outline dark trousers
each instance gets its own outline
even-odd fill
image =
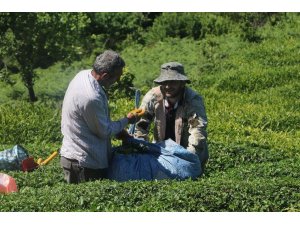
[[[65,180],[69,183],[77,184],[82,182],[98,180],[106,178],[107,173],[107,169],[93,169],[79,166],[78,160],[74,160],[63,157],[61,157],[60,162],[62,169],[63,167],[64,176]]]

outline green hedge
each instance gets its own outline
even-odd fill
[[[204,36],[194,41],[193,33],[186,33],[186,38],[178,38],[182,29],[186,32],[191,32],[190,27],[195,21],[183,19],[190,14],[157,14],[153,21],[153,30],[161,31],[167,26],[175,26],[179,22],[177,33],[148,45],[133,43],[121,52],[127,66],[123,82],[140,88],[143,95],[153,84],[152,80],[158,76],[160,65],[168,61],[178,61],[184,64],[187,73],[192,82],[190,86],[204,97],[208,118],[208,143],[210,156],[204,176],[196,180],[177,181],[173,180],[116,182],[107,180],[91,182],[75,185],[65,184],[58,156],[48,165],[30,173],[15,171],[0,171],[12,175],[17,181],[19,192],[8,195],[0,195],[0,211],[196,211],[300,211],[299,179],[300,161],[300,133],[298,128],[300,123],[299,60],[299,29],[298,14],[280,14],[280,19],[272,18],[278,14],[264,14],[260,17],[251,18],[252,22],[262,21],[263,26],[257,26],[254,35],[260,36],[260,41],[244,40],[242,35],[244,24],[240,24],[244,14],[227,14],[223,17],[219,14],[208,14],[207,20],[199,17],[207,14],[197,14],[203,27],[209,27],[207,21],[214,21],[212,26],[215,30],[207,31]],[[60,125],[61,103],[66,87],[71,78],[81,69],[87,68],[93,61],[92,56],[80,62],[76,62],[69,66],[65,64],[58,64],[48,69],[36,70],[40,77],[36,82],[37,92],[41,100],[31,105],[21,100],[19,86],[11,87],[1,86],[0,93],[0,147],[4,149],[9,148],[18,143],[27,148],[32,156],[44,158],[60,147],[61,141]],[[133,93],[124,87],[111,90],[114,97],[110,99],[111,116],[113,120],[119,119],[134,107]],[[11,91],[15,91],[15,101],[8,101]],[[120,145],[119,141],[113,140],[113,146]],[[118,95],[118,90],[122,90],[122,94]]]

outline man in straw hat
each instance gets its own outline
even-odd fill
[[[142,118],[137,122],[136,126],[135,137],[148,140],[149,131],[151,122],[154,121],[153,138],[154,138],[153,142],[159,142],[170,138],[191,152],[196,153],[199,157],[203,171],[208,158],[207,137],[206,129],[207,125],[207,118],[202,97],[190,88],[185,85],[190,82],[190,81],[185,74],[183,65],[177,62],[171,62],[161,65],[161,75],[153,81],[159,86],[153,88],[147,92],[142,101],[140,108],[144,108],[146,112]]]

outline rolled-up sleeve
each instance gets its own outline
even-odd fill
[[[207,146],[206,142],[207,136],[206,128],[207,126],[207,118],[204,104],[202,99],[199,95],[192,100],[191,107],[189,110],[188,115],[188,119],[189,133],[190,135],[188,141],[188,149],[193,152],[206,150]]]
[[[136,124],[136,127],[134,136],[137,138],[142,138],[145,140],[149,141],[149,136],[148,138],[150,127],[151,122],[152,124],[154,113],[154,96],[152,90],[150,90],[144,97],[140,106],[140,108],[145,109],[145,113],[141,118]]]

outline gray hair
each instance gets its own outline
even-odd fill
[[[123,68],[125,66],[125,62],[124,61],[117,52],[110,50],[106,50],[101,54],[97,56],[95,61],[93,65],[93,68],[97,74],[102,73],[102,72],[111,73],[117,69],[119,68]]]

